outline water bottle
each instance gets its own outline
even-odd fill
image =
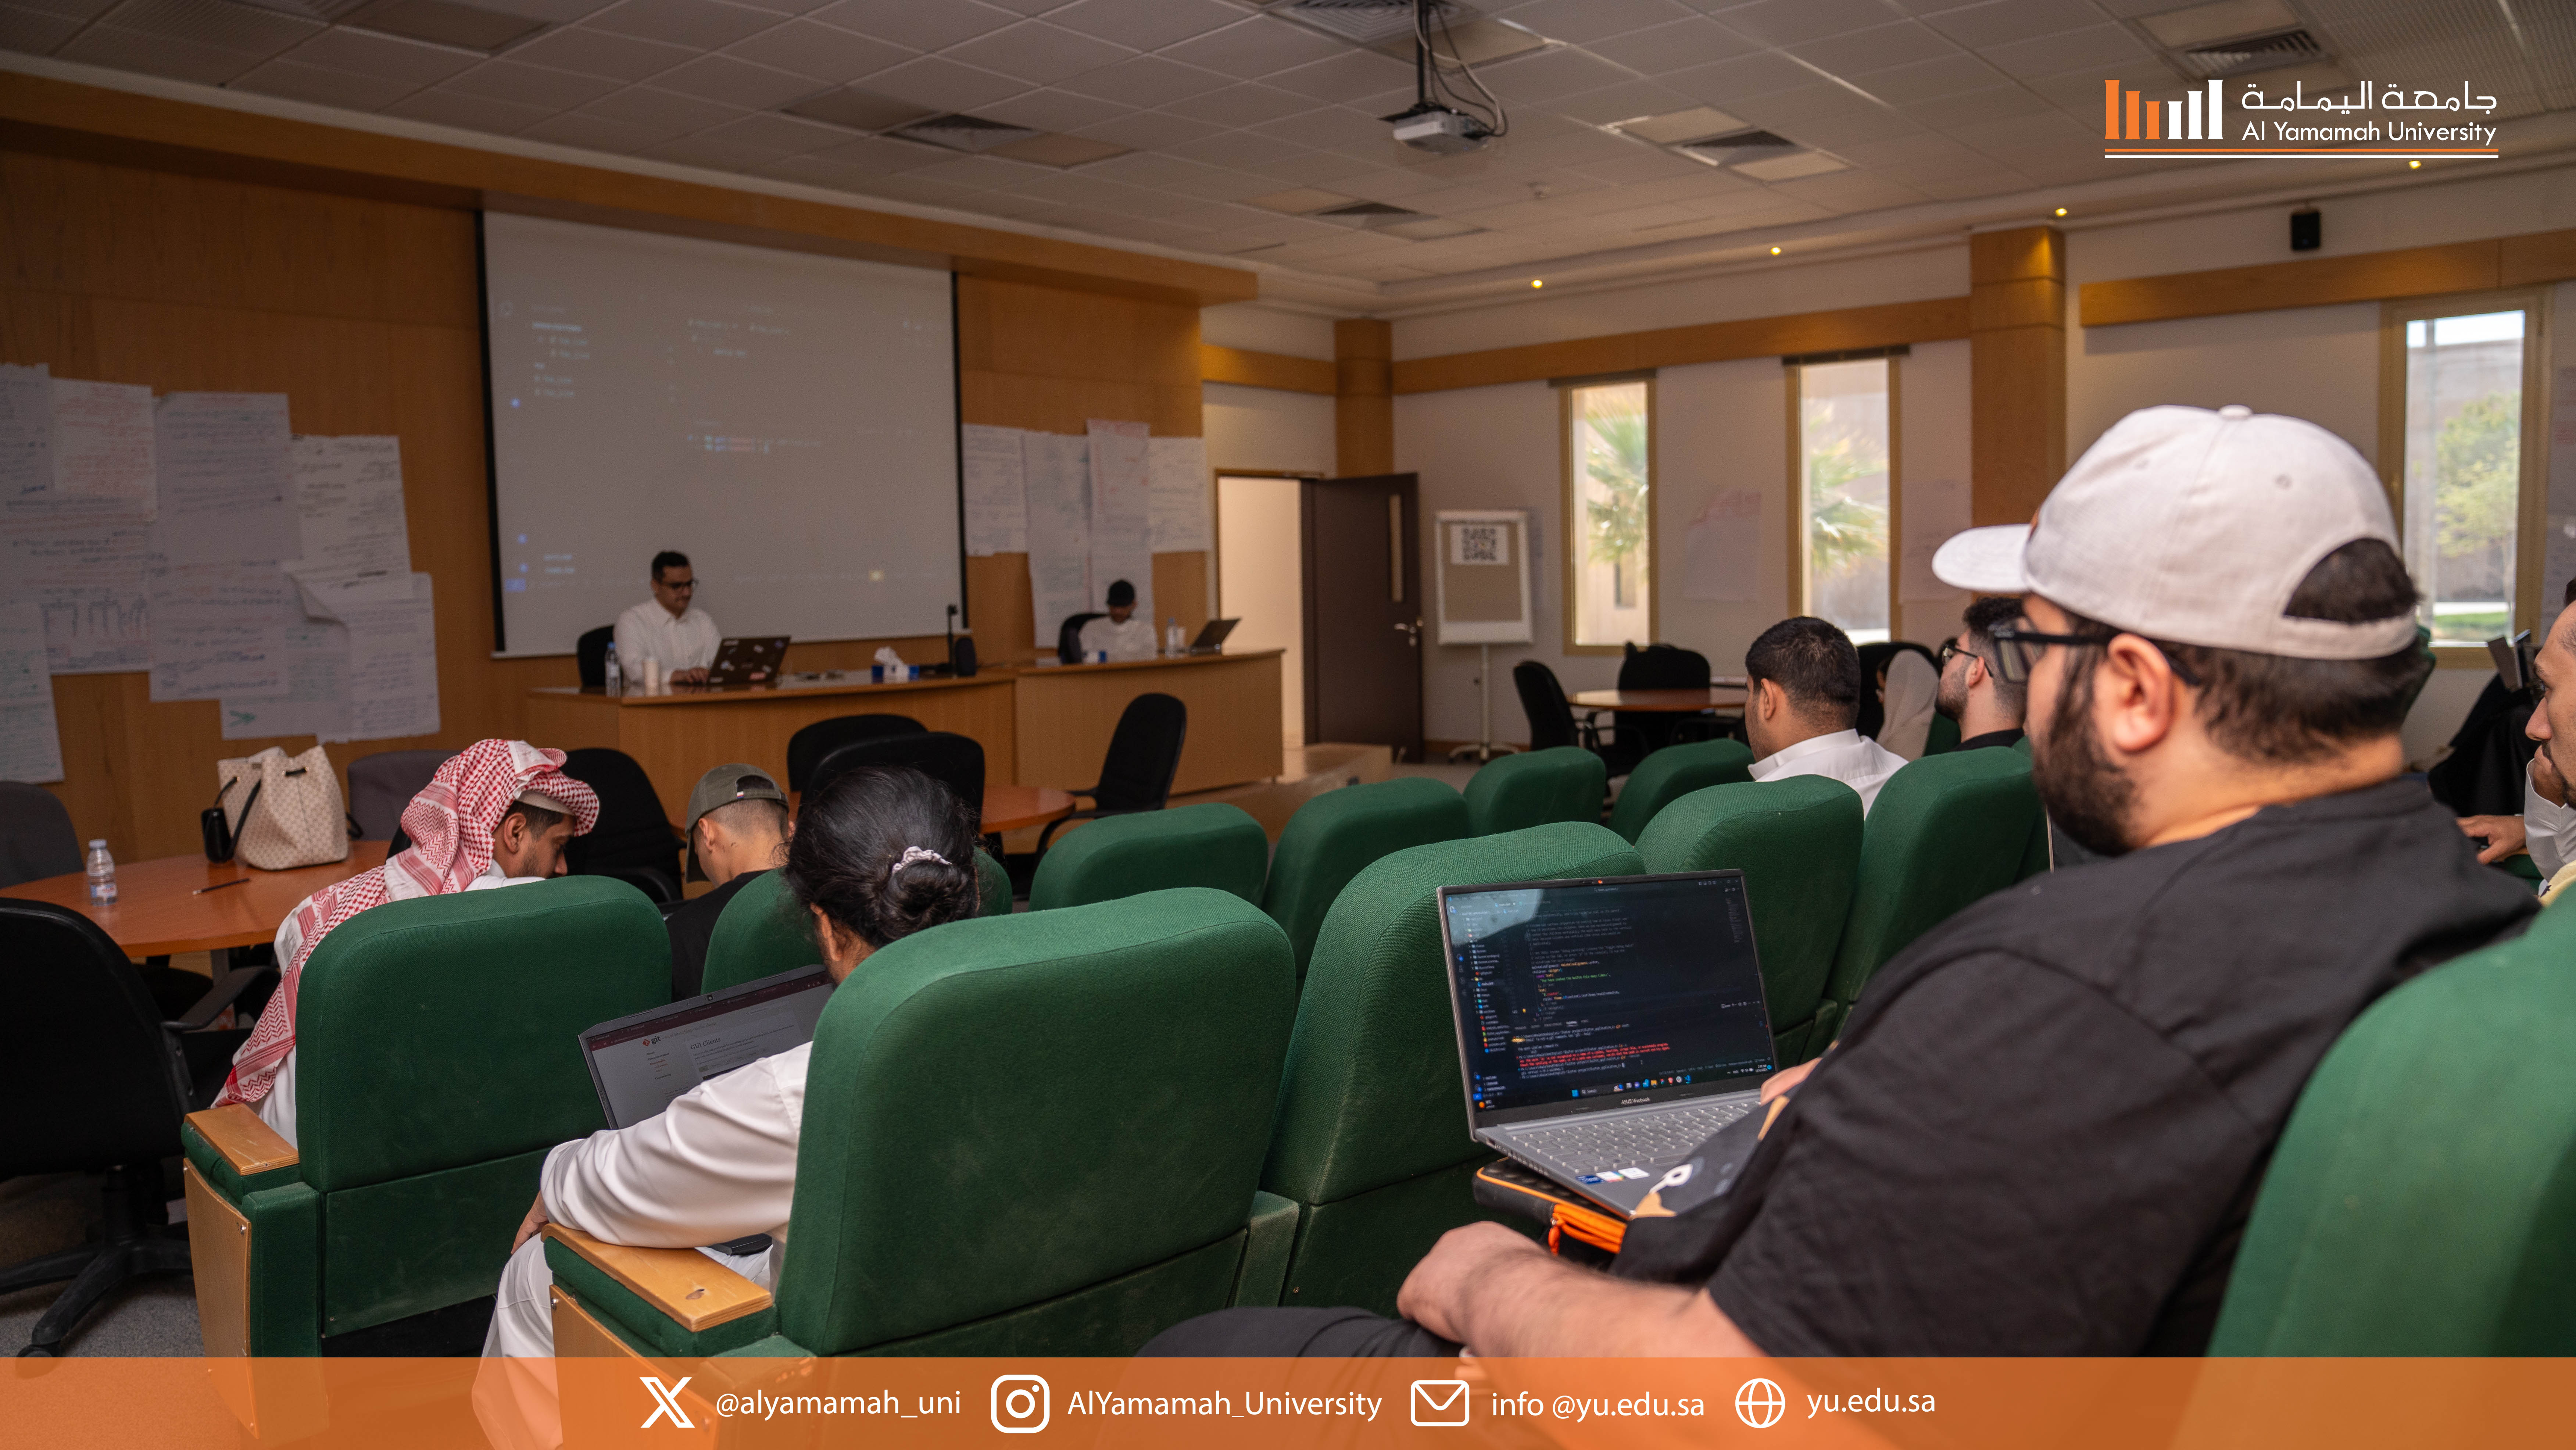
[[[105,839],[93,839],[88,842],[86,865],[89,901],[95,905],[111,905],[118,900],[116,866]]]
[[[1174,656],[1182,655],[1186,649],[1186,637],[1183,628],[1175,618],[1167,618],[1167,628],[1165,632],[1167,654]]]
[[[604,681],[606,693],[612,697],[621,696],[624,692],[623,672],[617,655],[615,643],[611,642],[607,648],[604,667]]]

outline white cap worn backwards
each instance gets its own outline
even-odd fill
[[[1953,587],[1986,594],[2039,594],[2057,605],[2119,629],[2169,642],[2305,659],[2368,659],[2399,652],[2416,639],[2413,613],[2357,624],[2293,617],[2284,612],[2294,591],[2328,553],[2360,539],[2398,544],[2386,495],[2373,469],[2343,440],[2312,422],[2231,405],[2215,412],[2178,405],[2134,411],[2103,434],[2051,491],[2033,524],[1976,528],[1945,541],[1932,562],[1936,576]]]

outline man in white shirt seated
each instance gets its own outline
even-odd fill
[[[651,566],[652,599],[630,607],[616,620],[614,640],[619,667],[627,682],[642,681],[644,659],[657,660],[662,677],[670,683],[703,683],[723,637],[710,615],[694,606],[694,575],[688,556],[673,550],[655,555]]]
[[[613,1244],[699,1250],[766,1287],[774,1284],[788,1229],[810,1049],[810,1043],[759,1059],[697,1086],[652,1119],[554,1147],[541,1170],[541,1187],[503,1271],[475,1394],[477,1414],[494,1445],[506,1450],[559,1443],[552,1366],[551,1275],[543,1256],[542,1225],[556,1221]],[[802,805],[781,874],[798,903],[812,914],[822,955],[835,982],[843,981],[875,950],[920,930],[974,915],[978,907],[977,838],[965,810],[945,787],[907,766],[866,766],[844,774]],[[769,1246],[742,1255],[711,1247],[765,1234]]]
[[[1885,781],[1907,762],[1903,757],[1858,734],[1855,728],[1862,675],[1855,646],[1841,630],[1823,619],[1800,616],[1777,623],[1756,639],[1744,658],[1749,690],[1745,718],[1747,741],[1756,758],[1750,774],[1759,781],[1818,774],[1843,781],[1860,794],[1865,815]]]
[[[1084,624],[1078,641],[1085,663],[1104,652],[1111,661],[1153,659],[1158,653],[1152,621],[1136,617],[1136,592],[1131,582],[1121,578],[1110,585],[1105,596],[1107,615]]]

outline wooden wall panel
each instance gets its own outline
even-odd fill
[[[1970,330],[1969,298],[1955,297],[1746,319],[1399,361],[1393,363],[1393,393],[1402,394],[1629,371],[1746,358],[1878,347],[1966,338]]]
[[[1202,381],[1328,395],[1337,392],[1337,365],[1325,360],[1204,344],[1200,348],[1200,377]]]
[[[1336,470],[1340,477],[1378,476],[1393,472],[1394,434],[1392,397],[1393,374],[1391,325],[1382,319],[1338,320],[1334,326],[1336,357]]]
[[[2027,521],[2065,468],[2066,357],[2064,329],[2064,237],[2056,228],[2041,226],[1978,234],[1971,238],[1971,518],[1978,525]]]

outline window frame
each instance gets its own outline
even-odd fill
[[[1551,379],[1559,406],[1560,517],[1562,528],[1560,646],[1565,656],[1624,656],[1627,643],[1589,644],[1577,643],[1580,572],[1577,549],[1582,536],[1580,469],[1576,459],[1575,396],[1584,389],[1643,384],[1647,435],[1646,458],[1647,506],[1646,510],[1648,579],[1646,585],[1647,640],[1638,643],[1641,649],[1660,639],[1660,597],[1663,577],[1657,459],[1660,447],[1656,373],[1647,371]]]
[[[1903,430],[1901,364],[1909,353],[1893,349],[1880,357],[1832,355],[1784,358],[1789,532],[1788,545],[1788,598],[1794,614],[1816,618],[1809,593],[1810,513],[1803,429],[1803,374],[1808,366],[1877,360],[1887,364],[1888,430],[1888,612],[1890,640],[1903,639],[1901,607],[1904,506],[1903,495]]]
[[[2381,303],[2377,470],[2399,533],[2402,558],[2406,541],[2405,454],[2407,424],[2407,323],[2520,309],[2524,315],[2519,487],[2516,514],[2515,582],[2506,635],[2539,628],[2546,553],[2548,485],[2548,377],[2552,287],[2542,285],[2392,299]],[[2492,670],[2494,662],[2484,647],[2454,644],[2432,648],[2438,667]]]

